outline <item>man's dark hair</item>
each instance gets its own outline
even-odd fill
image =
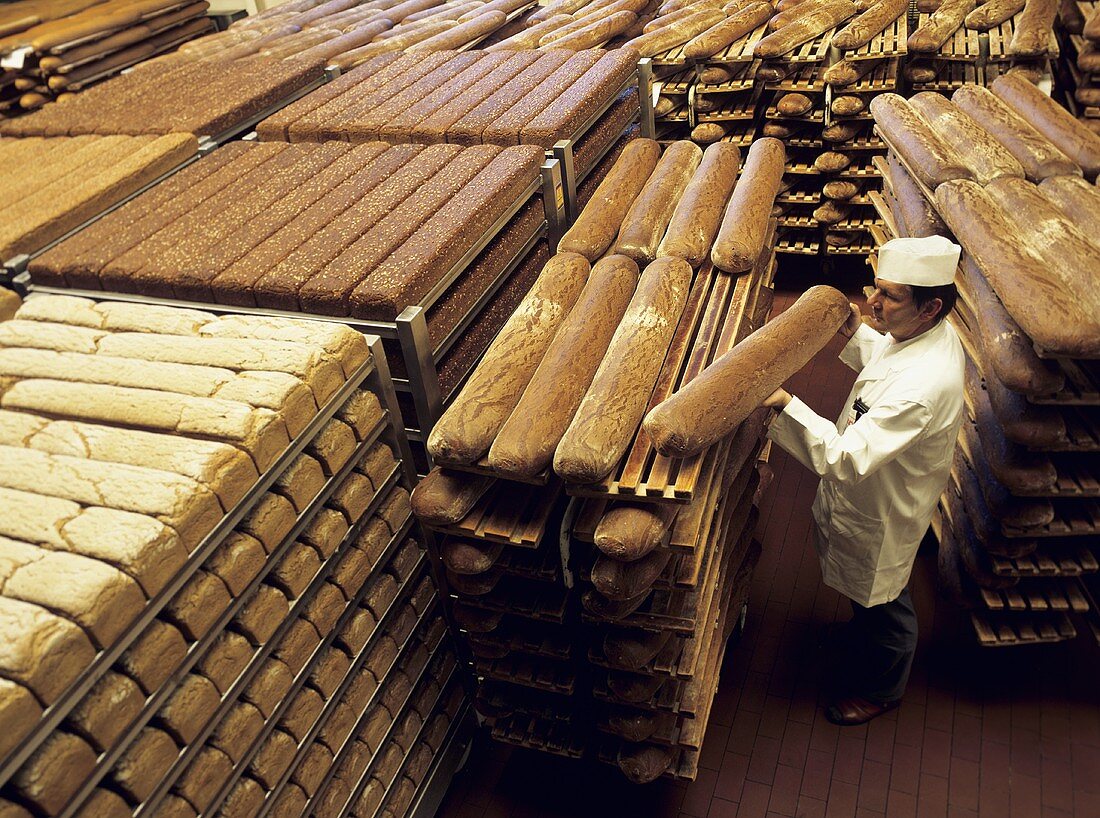
[[[958,297],[958,291],[954,282],[946,285],[927,287],[929,286],[911,286],[915,303],[918,309],[922,309],[929,302],[937,298],[941,300],[943,306],[936,318],[937,325],[954,307]]]

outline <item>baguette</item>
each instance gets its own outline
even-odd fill
[[[577,51],[598,47],[628,30],[638,19],[637,14],[628,10],[620,10],[603,18],[599,18],[578,29],[556,37],[549,44],[539,45],[540,49],[560,49]],[[559,35],[567,27],[564,27],[547,36]]]
[[[1011,153],[984,128],[964,111],[950,102],[943,95],[933,92],[922,92],[911,97],[909,102],[946,144],[967,147],[958,154],[971,171],[975,180],[984,185],[1001,176],[1024,177],[1023,168]]]
[[[1037,183],[1050,176],[1071,175],[1081,175],[1081,168],[1069,157],[1047,139],[1003,100],[987,89],[979,86],[964,86],[953,93],[951,101],[978,122],[1019,161],[1028,179]]]
[[[453,472],[436,467],[416,487],[412,493],[411,502],[414,514],[422,521],[428,524],[445,525],[456,523],[465,517],[477,502],[495,482],[492,478],[471,474]]]
[[[825,69],[822,78],[827,84],[842,87],[850,86],[857,83],[865,76],[869,74],[882,64],[882,60],[856,60],[844,58]]]
[[[750,3],[691,39],[684,47],[684,56],[690,59],[702,59],[714,56],[767,22],[773,12],[770,3],[759,1]]]
[[[954,34],[962,25],[965,18],[975,7],[975,0],[944,0],[924,24],[919,26],[908,38],[907,45],[910,52],[930,54],[937,52]]]
[[[908,10],[908,0],[878,0],[874,4],[865,9],[850,23],[834,35],[831,42],[832,46],[844,51],[858,49],[865,45]]]
[[[691,40],[725,19],[721,11],[713,8],[703,8],[677,21],[652,30],[626,42],[623,46],[636,49],[642,57],[651,57],[668,51]],[[653,22],[661,22],[659,18]]]
[[[735,186],[740,165],[740,152],[736,145],[728,143],[717,143],[707,148],[698,167],[674,210],[666,232],[657,250],[657,257],[670,256],[683,258],[695,269],[706,259],[719,228],[726,205]]]
[[[981,388],[976,378],[967,380],[967,390],[974,405],[975,423],[981,448],[997,481],[1014,494],[1034,494],[1052,491],[1056,487],[1058,475],[1047,455],[1028,451],[1008,440],[994,413],[987,392]]]
[[[555,41],[572,35],[579,31],[589,28],[595,22],[611,18],[622,11],[631,12],[634,16],[625,28],[629,28],[637,19],[637,13],[644,8],[645,0],[615,0],[609,4],[605,4],[596,11],[589,9],[573,18],[571,22],[541,37],[537,44],[541,46],[552,46]]]
[[[936,211],[935,207],[927,199],[919,187],[892,152],[889,157],[888,172],[897,208],[895,212],[899,214],[906,229],[906,235],[910,237],[925,237],[933,235],[949,236],[950,232]]]
[[[483,456],[518,402],[521,391],[529,381],[562,322],[577,300],[590,271],[586,258],[573,253],[559,253],[547,263],[530,291],[504,326],[459,394],[429,434],[428,448],[433,458],[440,463],[470,464]]]
[[[707,1],[694,3],[666,12],[660,12],[656,18],[643,25],[643,33],[648,33],[674,25],[702,11],[720,11],[718,4]]]
[[[1070,222],[1095,245],[1100,241],[1100,189],[1075,176],[1061,176],[1048,178],[1039,184],[1039,189],[1052,204],[1059,209],[1063,217]]]
[[[482,13],[456,26],[419,42],[405,49],[406,54],[424,54],[439,51],[456,50],[493,32],[506,22],[507,16],[504,12],[493,10]]]
[[[892,147],[903,156],[907,165],[927,188],[934,190],[940,183],[954,179],[972,179],[973,175],[951,146],[940,137],[905,99],[896,94],[889,93],[876,96],[869,105],[878,127]]]
[[[674,211],[702,158],[702,150],[692,142],[680,140],[667,148],[647,181],[625,215],[613,250],[615,254],[625,255],[641,265],[655,259],[660,242],[666,231]]]
[[[1050,53],[1055,46],[1053,29],[1059,6],[1059,0],[1026,0],[1024,9],[1014,21],[1013,35],[1006,52],[1013,57],[1043,57]]]
[[[1024,395],[1010,391],[994,374],[990,373],[984,379],[987,394],[994,413],[1008,440],[1031,449],[1040,450],[1064,446],[1068,441],[1066,424],[1060,409],[1030,404]]]
[[[628,562],[642,558],[666,541],[679,510],[677,506],[670,504],[639,505],[633,504],[619,504],[606,512],[597,525],[594,536],[595,544],[602,554],[614,560]]]
[[[998,26],[1012,18],[1025,7],[1026,0],[988,0],[967,14],[964,21],[967,28],[981,31],[985,31]]]
[[[654,140],[637,139],[630,142],[605,178],[601,181],[592,198],[559,243],[558,253],[578,253],[594,263],[610,248],[616,237],[628,209],[644,187],[659,160],[661,148]]]
[[[782,180],[785,164],[785,150],[782,142],[773,138],[764,138],[755,141],[750,148],[743,171],[727,206],[711,254],[712,263],[722,270],[733,273],[740,273],[751,269],[763,251],[772,208]]]
[[[1081,167],[1087,179],[1095,179],[1100,172],[1100,137],[1031,83],[1016,75],[1005,75],[995,80],[990,87],[993,93],[1012,108],[1034,128]]]
[[[960,289],[965,292],[976,322],[976,331],[984,364],[993,371],[987,373],[1013,391],[1028,395],[1054,394],[1064,387],[1065,379],[1056,365],[1038,358],[1031,342],[1007,311],[972,258],[966,255],[962,267]]]
[[[642,274],[638,287],[580,406],[557,448],[554,458],[554,470],[568,482],[591,483],[605,478],[628,448],[644,412],[687,298],[692,276],[691,267],[681,259],[664,258],[651,263]]]
[[[635,561],[625,562],[603,556],[598,557],[591,573],[591,580],[595,588],[606,597],[615,601],[625,601],[650,590],[655,580],[661,575],[671,558],[671,552],[666,550],[655,550]]]
[[[1032,242],[1006,242],[1004,236],[1020,236],[1022,224],[1011,217],[992,195],[973,182],[956,180],[936,192],[936,207],[967,253],[971,255],[1010,314],[1030,338],[1042,348],[1072,357],[1091,357],[1100,352],[1100,309],[1083,302],[1097,298],[1097,288],[1086,286],[1082,291],[1061,257],[1049,266]],[[1045,252],[1056,256],[1059,249],[1044,242]]]
[[[612,255],[597,262],[574,307],[559,329],[514,410],[499,432],[489,452],[488,459],[491,468],[505,477],[527,479],[551,466],[555,451],[593,379],[638,283],[639,270],[636,264],[626,257]]]
[[[650,411],[642,426],[662,455],[677,457],[691,456],[734,431],[774,390],[800,369],[829,342],[850,314],[850,307],[846,296],[831,287],[821,285],[810,288],[786,311],[753,333],[715,361],[677,393]]]
[[[754,48],[753,55],[758,58],[765,59],[778,57],[832,29],[837,25],[856,13],[858,7],[850,0],[822,0],[808,14],[797,8],[788,13],[796,15],[794,19],[760,40]]]

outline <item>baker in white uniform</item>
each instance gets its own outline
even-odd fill
[[[861,724],[897,706],[905,689],[917,641],[917,621],[907,586],[919,544],[927,530],[938,498],[947,485],[954,446],[963,420],[964,354],[957,334],[944,318],[957,300],[954,278],[960,247],[940,236],[895,239],[880,247],[874,293],[868,297],[874,324],[884,335],[861,323],[858,306],[839,332],[850,339],[839,357],[859,374],[835,425],[780,388],[764,404],[779,409],[768,436],[822,479],[812,508],[824,583],[850,598],[854,616],[848,627],[848,653],[840,664],[847,677],[825,715],[836,724]]]

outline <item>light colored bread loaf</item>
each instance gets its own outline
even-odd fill
[[[857,6],[848,0],[824,0],[817,3],[808,11],[797,8],[788,13],[796,15],[785,25],[781,26],[760,40],[753,49],[754,56],[763,59],[776,58],[786,53],[830,30],[857,12]]]
[[[711,259],[715,266],[727,272],[745,272],[754,265],[763,249],[772,209],[784,171],[785,153],[783,142],[773,138],[755,140],[750,148],[744,168],[727,207],[711,253]]]
[[[330,477],[341,469],[347,462],[356,448],[355,435],[350,426],[333,417],[322,429],[315,438],[307,444],[306,452],[320,462],[326,477]]]
[[[294,525],[296,517],[292,504],[284,497],[270,492],[263,495],[250,512],[238,526],[238,530],[259,540],[269,554],[275,550]]]
[[[88,638],[78,626],[35,605],[18,600],[0,597],[0,632],[6,634],[0,645],[0,675],[20,684],[32,691],[41,702],[48,705],[55,701],[65,689],[94,657],[95,650]]]
[[[702,152],[693,142],[680,140],[667,148],[647,181],[625,215],[613,249],[615,253],[628,256],[640,265],[655,259],[658,246],[665,233],[674,210],[692,177],[702,158]]]
[[[128,724],[139,715],[145,703],[145,697],[137,683],[123,674],[111,671],[98,680],[88,694],[84,696],[68,716],[68,723],[73,731],[90,743],[97,752],[105,752],[112,747]]]
[[[205,570],[198,570],[177,594],[163,609],[163,618],[177,626],[187,639],[196,640],[201,639],[213,626],[218,617],[229,607],[231,600],[228,590],[220,579]]]
[[[604,258],[595,265],[573,308],[560,327],[515,408],[495,439],[488,456],[490,466],[502,475],[524,479],[539,473],[550,466],[556,449],[593,379],[637,285],[638,266],[626,256],[613,255]]]
[[[668,456],[686,457],[696,453],[730,433],[778,387],[799,370],[831,339],[850,314],[847,298],[834,288],[820,285],[809,289],[785,312],[753,333],[711,364],[696,378],[671,397],[650,411],[643,425],[658,451]]]
[[[842,29],[834,34],[831,44],[838,49],[847,51],[861,48],[908,10],[908,0],[879,0],[863,9],[859,15]]]
[[[161,686],[175,671],[186,656],[187,644],[179,629],[165,621],[155,620],[142,634],[130,649],[126,651],[120,659],[118,665],[127,675],[136,681],[147,695]]]
[[[275,708],[290,689],[294,680],[294,674],[286,663],[280,660],[269,658],[261,667],[242,695],[242,699],[256,706],[266,719],[270,717]],[[305,629],[312,630],[312,626],[307,623],[299,623],[304,625]],[[296,629],[292,627],[288,634]]]
[[[337,417],[352,428],[358,440],[363,441],[367,436],[383,418],[384,412],[376,395],[368,390],[360,388],[337,412]]]
[[[0,753],[6,755],[24,739],[37,724],[42,712],[42,708],[28,688],[6,678],[0,678],[0,745]]]
[[[585,258],[574,253],[560,253],[549,261],[531,289],[506,323],[457,397],[444,413],[429,435],[428,448],[433,458],[441,464],[466,464],[474,462],[488,452],[493,440],[511,413],[562,322],[573,307],[588,277],[590,269]]]
[[[325,478],[319,462],[307,454],[300,454],[276,480],[272,490],[287,498],[292,504],[298,514],[302,513],[310,501],[314,499],[324,486]]]
[[[765,23],[771,17],[773,10],[770,3],[762,2],[751,2],[732,12],[724,9],[727,15],[725,19],[716,23],[702,33],[691,39],[684,47],[684,56],[693,59],[703,59],[717,54]]]
[[[105,332],[88,328],[58,324],[47,324],[34,321],[27,321],[18,318],[0,323],[0,347],[41,349],[88,354],[96,354],[99,340],[106,336]]]
[[[49,815],[57,815],[76,792],[82,782],[95,768],[96,754],[91,746],[77,736],[60,731],[55,731],[49,735],[39,747],[11,778],[10,786],[19,798]]]
[[[112,771],[111,777],[115,786],[131,799],[138,803],[147,799],[178,756],[179,748],[167,733],[154,727],[146,727],[126,750]]]
[[[996,27],[1013,17],[1025,7],[1027,0],[988,0],[967,14],[964,21],[967,28],[983,31]]]
[[[291,704],[282,717],[278,726],[293,736],[297,741],[303,742],[310,728],[314,725],[324,708],[325,702],[319,693],[307,685],[299,690]]]
[[[302,534],[300,540],[314,549],[322,559],[326,559],[333,554],[341,541],[348,531],[348,525],[343,515],[333,509],[321,508],[314,517],[311,523]]]
[[[684,260],[665,257],[651,263],[642,274],[636,291],[583,400],[555,452],[553,470],[568,481],[586,483],[600,480],[610,472],[629,446],[659,373],[664,356],[685,305],[692,275],[690,266]]]
[[[258,814],[262,807],[265,797],[265,793],[262,787],[250,778],[242,777],[237,781],[221,806],[219,814],[227,818],[249,818]]]

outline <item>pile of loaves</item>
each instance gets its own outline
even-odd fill
[[[0,811],[6,816],[52,815],[125,816],[140,808],[158,814],[304,814],[311,806],[371,817],[385,805],[402,816],[426,779],[463,700],[453,680],[454,661],[420,547],[407,537],[413,521],[398,462],[382,436],[395,440],[377,395],[367,383],[371,353],[361,335],[340,325],[245,317],[54,296],[35,296],[0,326],[0,491],[5,512],[0,523],[0,622],[6,634],[0,657],[0,762],[32,740],[33,752],[0,787]],[[38,721],[47,706],[62,717],[57,728],[43,732]]]
[[[960,439],[951,485],[945,496],[940,559],[944,585],[968,608],[997,610],[1005,606],[1001,593],[1034,599],[1045,592],[1034,576],[1052,576],[1059,598],[1075,597],[1075,575],[1098,569],[1094,555],[1082,547],[1082,536],[1094,536],[1098,522],[1095,482],[1100,467],[1094,444],[1098,420],[1094,409],[1076,407],[1089,398],[1074,397],[1074,362],[1100,358],[1100,306],[1091,277],[1100,264],[1100,192],[1094,184],[1100,171],[1100,138],[1020,76],[1007,75],[994,81],[991,90],[974,86],[959,89],[951,99],[921,94],[908,101],[884,96],[871,105],[879,127],[891,146],[889,206],[899,235],[953,235],[965,249],[959,276],[963,304],[955,318],[970,359],[967,377],[968,420]],[[983,644],[1071,637],[1074,629],[1060,618],[1017,627],[986,612],[973,618]]]
[[[92,0],[25,0],[5,5],[0,16],[0,55],[11,61],[11,67],[0,73],[0,115],[14,115],[41,107],[52,100],[66,98],[92,84],[213,30],[213,24],[205,15],[209,5],[206,0]]]
[[[94,136],[17,139],[0,139],[0,183],[8,197],[0,228],[0,261],[9,261],[17,255],[35,253],[195,156],[199,145],[191,134],[173,133],[163,136]]]
[[[1080,3],[1067,10],[1078,14],[1070,16],[1064,8],[1061,20],[1065,36],[1062,51],[1064,65],[1063,75],[1059,77],[1073,96],[1080,119],[1095,132],[1100,132],[1100,8],[1097,4]]]

